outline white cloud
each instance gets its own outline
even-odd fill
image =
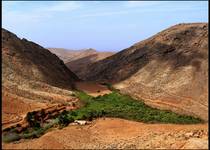
[[[42,11],[55,12],[65,12],[76,10],[81,8],[82,7],[81,3],[72,1],[66,1],[64,2],[57,2],[53,5],[43,8],[39,9]]]
[[[143,1],[127,1],[125,2],[119,2],[121,3],[116,2],[112,2],[114,4],[112,8],[113,9],[108,9],[98,10],[94,12],[84,14],[79,17],[96,17],[103,16],[120,15],[136,13],[142,13],[155,11],[153,6],[159,6],[160,4],[160,2],[152,1],[147,1],[149,2]],[[109,3],[111,4],[111,2]],[[142,9],[139,9],[140,8]]]
[[[95,13],[97,12],[93,13],[86,14],[79,16],[82,17],[95,17],[104,16],[117,15],[126,14],[130,12],[128,11],[124,10],[126,11],[111,11],[103,12],[99,12]]]
[[[143,7],[156,5],[160,3],[161,2],[153,1],[126,1],[125,4],[125,6],[129,8],[138,7]]]
[[[15,7],[13,6],[22,2],[14,1],[2,1],[2,5],[3,9],[8,9],[12,7]]]
[[[33,23],[40,23],[47,20],[47,19],[54,18],[52,17],[56,14],[62,13],[66,13],[74,11],[78,9],[82,8],[82,6],[80,2],[69,1],[57,2],[20,2],[22,1],[17,2],[3,1],[3,7],[2,16],[3,26],[7,26],[8,25],[13,26],[21,24],[21,25]]]

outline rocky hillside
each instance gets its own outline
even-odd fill
[[[15,35],[8,31],[4,29],[2,29],[2,43],[3,65],[3,77],[8,80],[12,79],[10,78],[15,79],[16,75],[21,77],[24,78],[43,82],[56,86],[60,85],[66,87],[72,87],[73,85],[73,81],[77,80],[78,79],[76,75],[69,70],[64,64],[62,60],[60,60],[57,56],[53,54],[48,50],[32,42],[28,41],[25,39],[20,39]]]
[[[59,48],[48,48],[52,53],[56,54],[59,58],[63,60],[67,67],[75,73],[79,78],[84,79],[86,71],[85,71],[88,67],[88,65],[90,65],[95,62],[106,58],[114,54],[113,52],[101,52],[97,51],[94,49],[88,48],[90,49],[74,50],[70,50]]]
[[[120,91],[139,99],[143,99],[148,105],[164,109],[168,109],[179,113],[193,115],[207,120],[208,116],[208,23],[190,23],[188,24],[179,24],[171,27],[155,35],[148,39],[135,44],[132,46],[112,56],[97,62],[88,67],[85,73],[86,75],[85,79],[95,81],[105,81],[114,83],[115,88],[120,89]]]
[[[2,28],[2,88],[3,120],[3,124],[10,121],[14,122],[24,114],[36,108],[41,108],[49,104],[54,103],[63,103],[71,100],[71,91],[74,87],[74,82],[78,80],[78,77],[65,66],[62,60],[61,60],[54,54],[53,54],[48,50],[36,44],[25,39],[20,39],[14,34]]]

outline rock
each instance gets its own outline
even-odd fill
[[[83,120],[75,120],[74,122],[80,125],[86,125],[87,123],[87,121]]]
[[[208,140],[197,138],[192,138],[190,139],[186,142],[182,148],[183,149],[208,149]]]
[[[188,138],[193,137],[193,132],[189,132],[185,134],[185,138],[186,136]]]
[[[72,123],[69,124],[71,125],[78,125],[78,123],[74,122]]]
[[[182,147],[183,147],[184,143],[185,145],[184,141],[176,141],[176,142],[172,144],[170,148],[173,149],[178,149]]]

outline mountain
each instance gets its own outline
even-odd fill
[[[183,114],[187,114],[196,116],[208,121],[208,23],[188,23],[186,24],[179,24],[171,27],[143,41],[139,42],[128,48],[107,58],[94,63],[89,66],[85,73],[86,75],[85,79],[89,81],[100,81],[113,83],[115,88],[119,89],[123,93],[128,94],[139,99],[143,99],[145,103],[153,107],[171,110]]]
[[[68,49],[58,48],[47,48],[51,53],[56,54],[62,61],[63,59],[64,64],[65,63],[69,61],[69,59],[73,59],[77,51],[72,50]]]
[[[73,71],[79,78],[84,79],[84,78],[86,75],[86,69],[88,69],[88,66],[92,64],[93,63],[106,58],[114,54],[114,52],[101,52],[94,50],[96,49],[88,48],[90,49],[73,50],[58,48],[48,48],[52,53],[56,54],[59,58],[63,60],[67,67]]]
[[[74,82],[79,80],[77,76],[71,71],[66,67],[62,60],[61,60],[54,54],[53,54],[48,50],[42,47],[37,44],[27,40],[18,38],[16,35],[2,28],[2,88],[3,120],[3,124],[8,120],[16,119],[27,112],[36,108],[41,108],[49,104],[56,103],[62,103],[66,101],[71,101],[71,90],[74,89]]]

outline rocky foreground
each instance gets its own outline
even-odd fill
[[[82,126],[76,125],[70,125],[67,127],[60,130],[59,129],[55,129],[49,132],[41,137],[37,139],[27,140],[23,140],[13,143],[8,143],[10,144],[3,143],[3,149],[19,149],[23,148],[25,149],[29,148],[42,149],[100,149],[112,149],[116,148],[121,149],[151,149],[155,148],[174,149],[208,149],[208,124],[186,125],[164,124],[148,124],[120,119],[110,118],[94,120],[91,124]]]

